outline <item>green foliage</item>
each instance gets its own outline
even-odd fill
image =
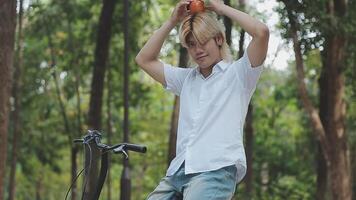
[[[44,199],[49,200],[62,199],[71,182],[70,171],[70,155],[71,139],[83,136],[87,127],[86,122],[89,103],[90,88],[98,23],[101,7],[101,1],[86,0],[58,1],[34,1],[25,13],[25,32],[22,101],[22,135],[17,168],[17,180],[16,199]],[[300,199],[314,199],[316,179],[315,170],[316,142],[311,132],[308,118],[303,110],[298,96],[294,63],[286,71],[277,71],[266,67],[253,97],[255,138],[254,145],[254,190],[252,197],[259,200]],[[175,1],[159,0],[130,0],[129,47],[130,87],[130,142],[148,145],[148,151],[146,155],[131,153],[132,199],[144,199],[156,186],[164,175],[167,167],[167,150],[174,96],[164,91],[162,87],[141,71],[134,61],[136,54],[151,35],[171,14]],[[325,35],[320,34],[322,29],[336,30],[326,23],[328,16],[322,15],[323,10],[317,6],[324,2],[319,1],[292,1],[299,24],[304,27],[301,33],[306,71],[307,87],[314,104],[318,103],[318,81],[321,68],[320,53],[323,49]],[[107,110],[111,109],[114,135],[111,143],[123,142],[123,71],[124,67],[123,16],[123,1],[118,1],[115,9],[108,67],[112,75],[110,84],[112,88],[111,107],[107,107],[108,89],[105,88],[102,119],[103,123],[103,142],[107,141]],[[350,37],[346,74],[346,97],[348,104],[347,128],[354,153],[356,145],[356,110],[355,99],[356,95],[355,60],[355,37]],[[162,60],[177,65],[179,44],[176,28],[170,35],[162,51]],[[122,156],[113,155],[111,172],[112,182],[112,199],[118,199],[120,192],[120,179],[122,171]],[[65,129],[55,86],[54,74],[56,75],[69,124],[69,134]],[[340,31],[344,33],[354,32],[355,20],[346,20],[345,25]],[[246,199],[245,186],[242,182],[238,187],[237,198]],[[288,38],[288,21],[282,21],[280,26],[283,37]],[[83,150],[78,155],[78,169],[83,167]],[[285,11],[282,6],[279,11],[283,19],[287,19]],[[102,199],[107,199],[107,185],[102,192]],[[346,19],[354,18],[355,12],[348,12]],[[77,89],[79,90],[80,104],[77,104]],[[81,189],[81,178],[77,188]]]
[[[314,165],[314,149],[310,130],[304,128],[308,127],[307,120],[302,119],[306,117],[304,114],[298,99],[297,87],[294,73],[290,73],[287,71],[277,71],[267,68],[262,75],[257,88],[258,88],[253,98],[254,112],[253,111],[255,140],[254,143],[254,161],[253,165],[254,177],[254,185],[255,191],[252,198],[260,200],[261,199],[272,200],[287,199],[313,199],[314,187],[310,187],[315,184]],[[240,192],[244,192],[244,186],[240,186]],[[242,194],[243,197],[248,194]]]

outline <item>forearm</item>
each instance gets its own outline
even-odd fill
[[[268,36],[269,31],[267,26],[263,23],[256,19],[243,12],[226,5],[222,4],[220,8],[220,13],[228,17],[233,21],[237,23],[240,27],[253,37],[263,37]]]
[[[158,30],[156,30],[149,40],[146,43],[140,51],[136,57],[136,61],[150,61],[157,60],[161,49],[166,38],[169,34],[171,30],[175,27],[176,23],[171,20],[167,20]]]

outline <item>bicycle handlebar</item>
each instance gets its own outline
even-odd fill
[[[133,151],[141,153],[146,153],[147,149],[146,146],[134,144],[126,143],[119,143],[121,144],[117,144],[112,146],[107,149],[109,150],[113,150],[114,153],[120,153],[121,150],[126,150]]]
[[[146,146],[133,144],[132,144],[127,143],[123,145],[126,147],[124,148],[128,150],[137,152],[142,153],[146,153],[147,149]],[[115,153],[115,148],[114,151]]]
[[[114,145],[110,146],[106,144],[104,144],[100,142],[101,138],[101,133],[95,130],[88,130],[88,134],[81,139],[76,139],[72,141],[75,143],[80,143],[87,144],[91,141],[93,140],[95,145],[100,149],[107,152],[112,150],[115,153],[124,153],[127,157],[127,153],[124,151],[133,151],[141,153],[146,153],[147,149],[146,146],[136,144],[126,143],[121,143]]]
[[[73,142],[76,143],[81,143],[86,145],[91,146],[90,144],[94,144],[97,148],[99,148],[102,153],[100,156],[101,156],[101,166],[100,173],[98,181],[96,185],[96,189],[94,195],[89,199],[94,200],[98,200],[106,177],[108,166],[108,153],[111,151],[117,154],[117,153],[121,153],[125,155],[126,159],[129,157],[126,151],[133,151],[141,153],[145,153],[147,150],[146,146],[135,144],[126,143],[122,143],[110,146],[106,144],[104,144],[100,142],[101,138],[101,134],[99,131],[93,130],[88,130],[88,133],[81,139],[74,139]],[[82,199],[84,194],[86,183],[86,181],[84,185],[84,188],[82,197]],[[65,199],[66,199],[70,189],[68,191]],[[90,169],[90,163],[89,165],[89,171]],[[92,159],[90,154],[90,159]],[[91,150],[90,153],[91,155]]]

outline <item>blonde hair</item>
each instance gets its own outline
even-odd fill
[[[179,38],[181,43],[183,47],[188,48],[187,41],[188,37],[190,34],[201,44],[205,43],[211,39],[220,36],[223,40],[222,44],[220,47],[220,54],[223,60],[230,62],[232,58],[230,49],[226,41],[225,28],[223,24],[217,20],[217,18],[211,13],[205,12],[194,14],[195,15],[190,15],[183,19],[179,31]]]

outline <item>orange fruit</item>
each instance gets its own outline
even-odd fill
[[[204,2],[201,0],[193,0],[189,5],[189,9],[191,14],[194,14],[199,12],[203,12],[205,11]]]

